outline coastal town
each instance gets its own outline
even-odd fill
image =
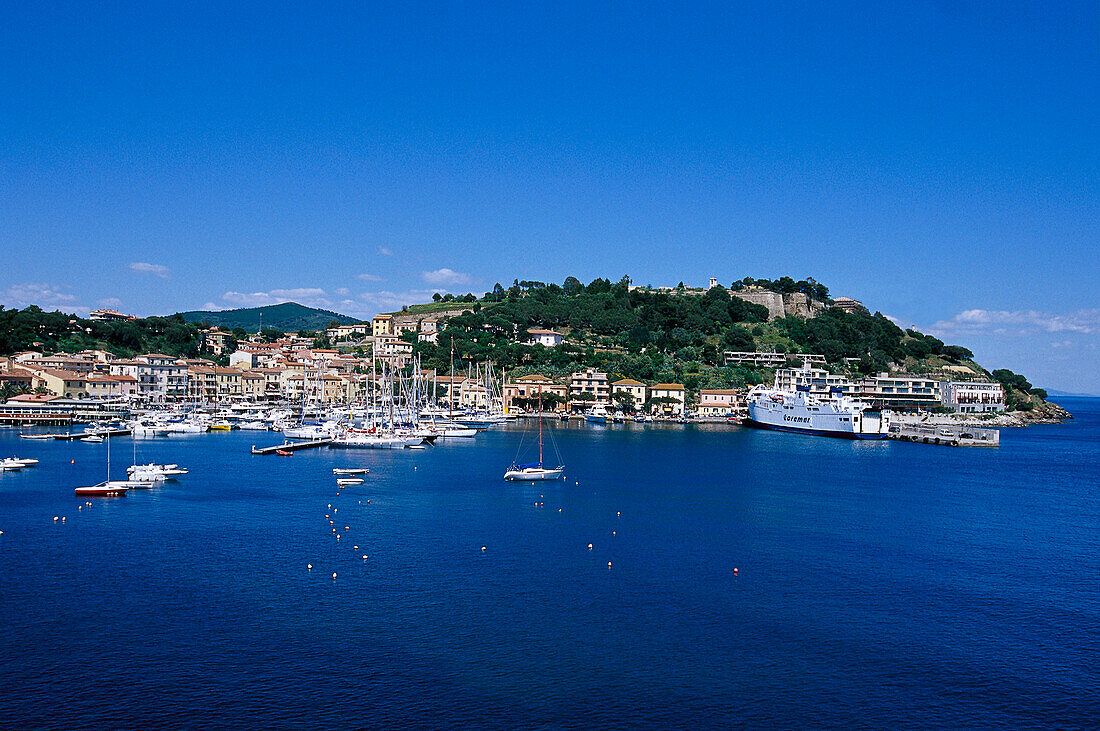
[[[86,421],[113,414],[124,407],[141,406],[315,403],[323,405],[367,404],[381,392],[382,367],[407,372],[415,360],[412,340],[437,342],[441,326],[439,317],[393,313],[376,315],[370,323],[331,327],[324,335],[335,347],[317,348],[313,337],[289,334],[271,342],[256,334],[238,341],[227,331],[213,326],[202,333],[208,352],[229,363],[221,366],[212,358],[181,358],[162,353],[146,353],[124,358],[103,350],[46,354],[32,350],[3,358],[0,385],[23,391],[0,405],[0,420],[12,423],[42,420]],[[468,369],[478,365],[467,363],[447,374],[425,369],[417,373],[443,402],[460,409],[522,413],[541,407],[543,411],[576,414],[595,411],[676,419],[730,419],[744,415],[749,388],[688,388],[677,382],[649,382],[588,367],[558,378],[536,373],[501,377],[491,384]],[[973,379],[974,373],[966,366],[949,366],[940,374],[847,376],[827,369],[824,355],[749,351],[726,351],[721,355],[727,364],[748,364],[774,372],[774,387],[793,391],[800,387],[861,399],[874,409],[988,415],[1005,411],[1005,393],[1002,383]],[[523,337],[525,344],[550,349],[562,346],[566,335],[552,330],[530,327]],[[126,318],[121,312],[96,311],[92,318]]]

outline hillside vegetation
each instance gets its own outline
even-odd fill
[[[326,310],[308,307],[294,302],[288,302],[276,305],[216,311],[191,311],[178,313],[186,322],[203,323],[227,329],[242,328],[249,333],[258,333],[261,327],[286,331],[320,331],[326,329],[332,321],[340,325],[357,324],[360,320],[344,315]]]
[[[767,309],[731,295],[725,287],[716,287],[697,295],[630,288],[626,277],[616,283],[600,278],[585,286],[571,276],[562,285],[525,281],[506,289],[499,285],[479,299],[468,294],[453,301],[472,302],[474,310],[446,320],[437,344],[414,343],[426,367],[448,369],[452,344],[457,363],[490,360],[516,374],[538,372],[559,377],[585,367],[598,367],[616,377],[683,382],[688,388],[741,386],[763,382],[768,374],[759,368],[723,365],[723,351],[764,351],[790,354],[789,362],[798,362],[798,354],[823,354],[833,370],[854,375],[897,372],[913,374],[950,373],[959,379],[995,377],[973,361],[972,351],[911,329],[905,331],[880,313],[829,308],[816,318],[784,317],[769,322]],[[801,292],[829,305],[828,288],[812,280],[796,281],[786,276],[776,281],[749,279],[734,282],[734,291],[750,285],[781,292]],[[565,343],[552,349],[521,343],[528,328],[553,329],[565,334]],[[1013,373],[1013,379],[1002,380],[1017,403],[1030,403],[1046,395]]]
[[[181,316],[143,318],[129,321],[109,322],[88,320],[60,312],[45,312],[35,305],[21,310],[0,308],[0,354],[7,355],[21,351],[34,350],[49,354],[60,352],[74,353],[87,349],[101,349],[125,357],[139,353],[156,352],[183,357],[197,357],[202,355],[203,338],[197,325],[185,322]]]

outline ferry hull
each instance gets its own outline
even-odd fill
[[[857,433],[849,431],[830,430],[771,424],[758,421],[747,416],[741,422],[744,426],[761,429],[818,436],[823,436],[848,439],[871,440],[883,439],[887,435],[880,433]]]

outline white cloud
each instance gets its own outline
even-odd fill
[[[216,311],[223,308],[210,300],[199,309],[206,311]]]
[[[169,270],[166,266],[158,264],[154,264],[143,262],[135,262],[128,265],[129,269],[134,272],[144,274],[150,274],[157,277],[165,279],[169,278]]]
[[[1046,313],[1032,310],[1000,311],[980,309],[972,309],[961,312],[946,320],[941,320],[929,327],[927,331],[940,337],[945,336],[991,334],[1024,336],[1038,332],[1090,334],[1100,329],[1100,309],[1084,309],[1064,314]]]
[[[306,306],[327,309],[331,309],[333,305],[331,300],[327,299],[325,290],[320,288],[294,288],[290,289],[275,289],[264,292],[245,293],[233,291],[226,292],[221,298],[226,302],[239,307],[256,307],[283,303],[293,301]]]
[[[470,284],[472,280],[470,275],[452,270],[448,268],[442,268],[434,271],[427,271],[422,273],[422,278],[430,284],[443,286],[444,285],[465,285]]]
[[[334,294],[340,296],[346,296],[350,295],[350,291],[347,287],[342,287],[334,290]]]
[[[42,283],[24,283],[10,286],[0,294],[0,303],[10,307],[24,308],[30,305],[37,305],[43,309],[65,307],[71,310],[84,309],[71,304],[77,300],[74,295],[61,291],[62,288]]]
[[[378,250],[378,254],[385,256],[393,256],[394,254],[389,248],[385,247],[380,247]]]
[[[384,280],[381,277],[367,273],[363,273],[356,276],[357,279],[362,281],[375,282],[380,282]]]
[[[107,297],[109,298],[100,299],[97,304],[101,307],[106,308],[116,309],[122,306],[122,302],[119,298],[113,297]]]

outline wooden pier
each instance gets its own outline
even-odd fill
[[[325,446],[332,442],[331,438],[310,441],[290,442],[279,445],[267,447],[257,447],[253,445],[251,450],[251,454],[256,455],[269,455],[274,454],[279,451],[289,452]]]

